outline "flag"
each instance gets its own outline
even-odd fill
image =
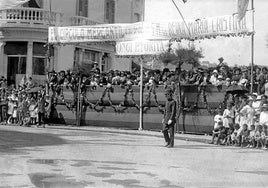
[[[188,1],[186,0],[181,0],[185,3]]]
[[[14,8],[18,6],[28,2],[30,0],[1,0],[0,5],[0,9],[3,9]]]
[[[238,0],[237,5],[238,3],[238,19],[239,21],[243,19],[246,13],[248,7],[249,1],[250,0]]]

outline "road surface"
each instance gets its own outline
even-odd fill
[[[204,143],[179,140],[175,140],[175,147],[170,149],[163,147],[163,139],[158,137],[150,136],[113,133],[93,130],[84,131],[80,130],[69,130],[42,128],[30,128],[20,127],[0,126],[0,188],[16,187],[17,188],[58,188],[115,187],[175,187],[179,188],[190,187],[268,187],[268,151],[252,149],[243,149],[234,147],[216,146]]]

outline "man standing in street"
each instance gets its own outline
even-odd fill
[[[165,92],[165,95],[167,100],[165,106],[164,113],[164,117],[162,121],[163,126],[162,130],[166,144],[165,143],[165,147],[171,148],[174,147],[174,131],[176,120],[176,102],[172,97],[173,92],[172,89],[168,88]]]

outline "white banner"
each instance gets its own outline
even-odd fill
[[[247,14],[240,22],[237,17],[237,14],[225,16],[206,18],[194,20],[186,20],[187,26],[182,22],[149,23],[145,22],[141,22],[130,24],[111,24],[88,26],[59,27],[49,27],[49,43],[71,43],[88,42],[111,41],[125,41],[134,40],[140,38],[149,40],[162,39],[160,40],[181,39],[188,39],[192,40],[220,36],[228,36],[249,35],[252,31],[252,24],[248,12]]]
[[[137,41],[121,42],[117,42],[116,45],[116,55],[120,55],[124,56],[127,55],[131,56],[140,55],[154,55],[162,53],[168,50],[169,46],[169,41],[159,41],[155,40],[157,41]]]

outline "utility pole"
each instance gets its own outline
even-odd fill
[[[255,31],[255,27],[254,23],[255,19],[254,15],[255,13],[254,4],[254,0],[251,0],[252,17],[252,32],[253,32],[251,36],[251,85],[250,90],[251,94],[253,92],[253,88],[254,82],[253,75],[254,59],[254,43]]]

